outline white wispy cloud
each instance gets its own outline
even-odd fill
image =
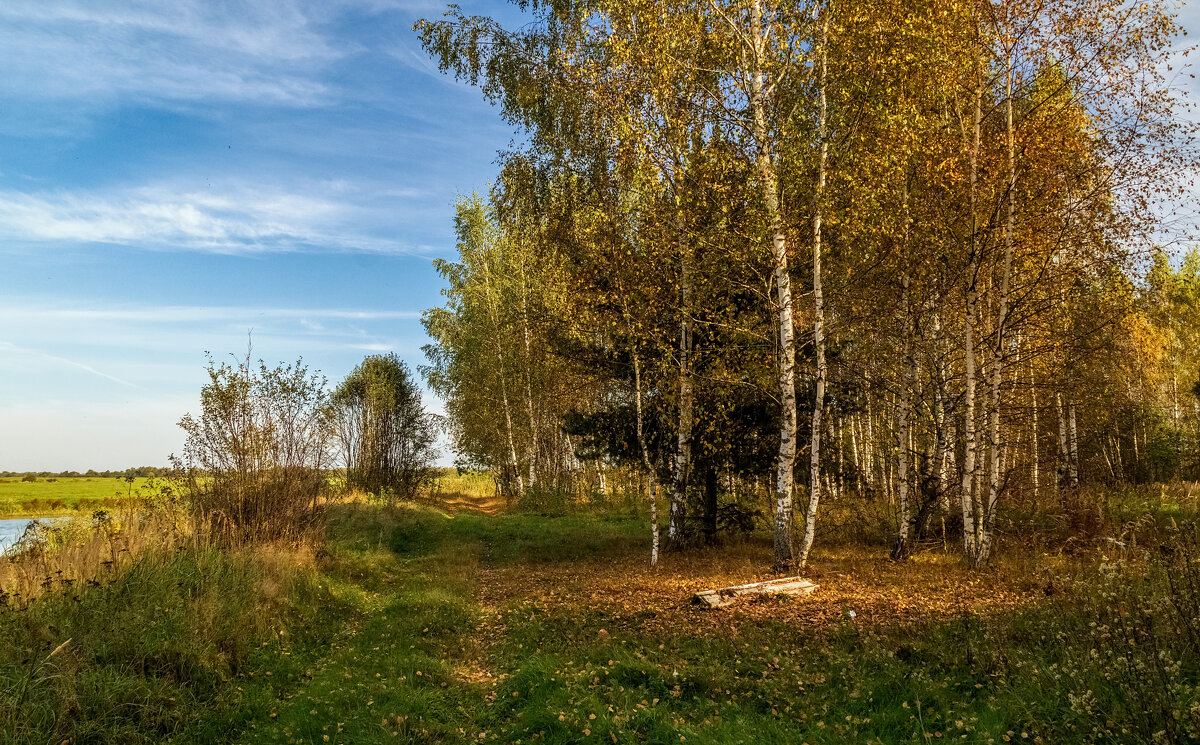
[[[371,42],[348,37],[342,20],[389,16],[398,28],[405,29],[418,17],[439,17],[447,4],[442,0],[241,0],[235,3],[194,0],[5,0],[0,6],[0,90],[40,100],[121,98],[163,102],[224,100],[306,107],[338,102],[339,86],[326,75],[338,62],[367,49]],[[430,67],[421,53],[408,48],[403,62],[425,73]]]
[[[60,191],[40,192],[0,191],[0,240],[29,243],[114,244],[146,249],[207,251],[229,253],[329,250],[395,253],[423,253],[424,248],[408,246],[392,238],[363,232],[363,227],[386,225],[387,217],[384,206],[363,206],[343,189],[313,187],[309,194],[248,185],[235,185],[204,191],[158,186],[100,191]]]
[[[299,3],[280,0],[232,5],[196,0],[169,2],[44,2],[40,0],[8,0],[0,8],[0,60],[6,70],[0,90],[17,95],[43,99],[115,97],[164,101],[224,99],[307,106],[328,100],[331,92],[315,73],[348,52],[331,44],[321,33],[311,14]]]
[[[0,470],[75,470],[121,468],[143,465],[165,465],[170,454],[181,450],[184,437],[176,423],[184,413],[198,409],[198,395],[168,397],[164,396],[106,401],[69,401],[39,400],[35,402],[0,403],[0,420],[6,424],[0,428]]]
[[[465,89],[475,88],[468,82],[457,78],[451,73],[441,71],[438,66],[422,48],[415,42],[410,43],[400,38],[388,52],[389,56],[409,68],[438,82],[450,87]]]
[[[244,356],[250,328],[253,359],[294,360],[301,356],[311,370],[323,370],[332,386],[368,353],[395,351],[415,367],[421,360],[417,309],[354,307],[305,308],[288,305],[175,305],[146,302],[104,302],[65,296],[57,297],[7,295],[0,300],[0,423],[0,469],[84,469],[160,462],[172,450],[177,451],[183,438],[175,424],[184,412],[197,410],[197,397],[206,380],[204,350],[209,350],[217,363]],[[426,403],[437,411],[442,405],[429,395]]]
[[[343,363],[330,364],[326,361],[368,352],[394,351],[418,355],[422,340],[415,338],[420,311],[399,309],[262,307],[242,306],[178,306],[143,304],[97,304],[82,307],[71,300],[47,303],[46,299],[13,297],[0,303],[0,375],[30,375],[30,367],[5,351],[37,352],[44,363],[54,366],[70,365],[123,384],[152,385],[179,375],[180,369],[155,369],[154,364],[171,364],[190,370],[203,349],[218,355],[244,351],[248,341],[254,345],[255,355],[275,359],[313,358],[334,371]],[[54,340],[50,347],[39,340]]]
[[[337,89],[322,80],[322,74],[334,63],[362,50],[360,44],[336,35],[336,20],[348,14],[430,13],[443,5],[433,0],[248,0],[234,3],[196,0],[5,0],[0,6],[0,91],[41,100],[117,97],[163,102],[224,100],[306,107],[337,101]]]
[[[239,306],[144,306],[117,308],[75,308],[33,307],[23,304],[15,306],[0,306],[0,315],[12,323],[24,323],[31,319],[73,321],[109,321],[160,324],[183,323],[203,323],[265,319],[296,320],[314,331],[325,331],[314,320],[345,320],[378,321],[419,319],[422,311],[410,310],[332,309],[310,308],[282,308]]]
[[[91,374],[126,387],[137,388],[137,385],[126,380],[99,370],[92,366],[81,362],[35,349],[20,346],[7,341],[0,340],[0,351],[11,354],[28,355],[36,356],[45,360],[80,369]]]
[[[338,91],[320,78],[330,65],[362,50],[361,45],[336,34],[337,19],[349,14],[427,14],[442,6],[433,0],[247,0],[231,3],[202,0],[4,0],[0,9],[0,91],[38,99],[133,98],[159,102],[225,100],[307,107],[336,101]]]

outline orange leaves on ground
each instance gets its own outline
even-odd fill
[[[941,620],[966,614],[991,614],[1030,603],[1042,594],[1028,582],[999,569],[969,571],[952,556],[896,563],[862,548],[835,548],[817,556],[802,575],[820,585],[818,591],[807,597],[745,599],[723,610],[701,610],[690,605],[691,596],[697,591],[771,578],[761,571],[765,547],[748,545],[664,556],[657,570],[645,566],[641,556],[612,560],[601,565],[581,561],[555,565],[523,564],[481,569],[481,603],[495,610],[519,601],[524,613],[600,609],[615,616],[607,628],[642,632],[688,628],[697,634],[730,632],[743,624],[771,620],[807,627],[821,627],[851,619],[857,624],[869,626],[908,625]]]

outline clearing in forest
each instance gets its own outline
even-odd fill
[[[348,505],[335,513],[322,571],[332,593],[329,610],[343,619],[323,643],[305,647],[302,638],[282,637],[267,643],[217,718],[242,732],[238,743],[381,742],[917,742],[946,737],[978,743],[1025,735],[1050,740],[1087,716],[1070,708],[1067,686],[1048,693],[1038,671],[1071,654],[1070,646],[1027,637],[1031,628],[1087,631],[1054,589],[1068,582],[1068,565],[1051,561],[970,572],[952,555],[929,553],[905,564],[886,560],[882,549],[830,548],[818,557],[810,574],[822,587],[812,596],[749,599],[714,612],[689,605],[695,590],[758,579],[769,547],[765,536],[714,550],[667,555],[656,570],[645,565],[644,520],[618,515],[545,516]],[[208,719],[189,735],[196,743],[214,735],[216,719]]]

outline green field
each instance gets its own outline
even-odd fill
[[[474,497],[489,497],[495,494],[495,483],[490,473],[471,471],[460,473],[455,468],[440,468],[435,483],[435,491],[445,494],[458,492]]]
[[[0,517],[39,517],[69,512],[83,512],[116,506],[120,500],[138,497],[140,489],[146,485],[148,478],[136,478],[132,484],[121,478],[84,477],[80,478],[40,478],[35,482],[26,482],[17,477],[0,479]]]
[[[122,478],[88,477],[39,477],[36,482],[25,482],[19,476],[0,478],[0,517],[39,517],[114,508],[120,501],[145,495],[149,479],[140,477],[131,483]],[[471,473],[459,474],[454,468],[441,469],[432,489],[441,501],[453,502],[456,497],[471,501],[488,499],[494,495],[494,483],[487,473]]]

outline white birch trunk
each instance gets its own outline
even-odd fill
[[[488,296],[489,319],[494,332],[492,341],[497,358],[501,388],[503,414],[504,412],[508,452],[509,468],[518,485],[517,495],[523,495],[525,490],[523,478],[519,470],[510,402],[508,392],[508,381],[506,360],[500,341],[503,336],[499,325],[498,314],[498,299],[493,285],[491,268],[487,256],[482,256],[485,282]]]
[[[971,252],[967,278],[966,315],[964,330],[965,375],[966,379],[964,429],[964,453],[962,487],[962,500],[964,551],[969,560],[973,561],[977,547],[976,541],[978,512],[975,486],[977,474],[976,461],[976,429],[975,425],[976,367],[974,328],[977,312],[978,294],[976,286],[979,263],[977,200],[978,160],[981,138],[982,108],[982,86],[978,85],[975,91],[973,105],[973,137],[970,154],[969,194],[970,198]]]
[[[1068,405],[1068,414],[1069,418],[1068,425],[1069,449],[1069,477],[1071,489],[1075,489],[1079,487],[1079,466],[1078,443],[1076,420],[1076,405],[1072,400]]]
[[[805,567],[815,537],[816,521],[820,497],[820,462],[821,428],[827,372],[824,333],[824,304],[821,266],[823,205],[828,155],[826,84],[827,80],[829,8],[826,3],[822,8],[819,85],[819,112],[818,129],[819,151],[817,182],[813,203],[813,259],[814,345],[816,357],[816,372],[815,393],[812,415],[810,458],[810,493],[806,510],[804,531],[797,558],[797,567]]]
[[[1115,456],[1120,473],[1119,477],[1121,481],[1125,481],[1127,471],[1123,460],[1123,456],[1120,445],[1120,438],[1119,434],[1114,439]]]
[[[787,571],[793,564],[792,527],[793,508],[792,500],[796,445],[797,412],[795,390],[795,352],[792,299],[785,232],[780,207],[777,176],[768,139],[764,63],[766,52],[762,0],[754,0],[751,6],[750,44],[753,57],[750,84],[749,104],[753,118],[753,132],[756,150],[756,166],[768,217],[774,277],[777,294],[777,322],[779,337],[778,383],[780,389],[781,423],[775,494],[774,539],[774,566],[777,571]]]
[[[1141,459],[1139,445],[1139,440],[1137,427],[1135,424],[1132,436],[1134,454],[1134,459],[1135,465],[1141,466]]]
[[[855,427],[855,419],[860,418],[857,416],[852,416],[849,423],[850,435],[850,443],[851,457],[855,472],[855,490],[861,492],[861,487],[864,480],[862,477],[863,460],[860,456],[859,447],[858,431],[861,427]]]
[[[1178,397],[1178,373],[1175,364],[1176,357],[1174,351],[1174,335],[1172,331],[1171,335],[1171,344],[1172,376],[1171,380],[1172,400],[1172,420],[1175,427],[1179,427],[1180,411],[1180,407]]]
[[[866,431],[864,449],[866,464],[867,484],[869,489],[874,489],[877,480],[876,473],[876,442],[874,434],[873,396],[868,392],[866,406]]]
[[[952,442],[945,414],[945,397],[942,380],[938,380],[935,389],[935,411],[936,443],[935,465],[937,477],[937,486],[940,505],[944,512],[949,510],[948,492],[949,488],[949,461]]]
[[[883,466],[883,482],[885,495],[889,505],[894,505],[896,502],[896,466],[895,459],[888,457]]]
[[[911,444],[910,414],[912,391],[915,384],[915,361],[912,351],[912,327],[909,306],[909,278],[906,273],[902,278],[903,283],[902,304],[904,308],[905,318],[903,334],[903,353],[905,374],[901,386],[899,401],[899,427],[898,482],[899,523],[896,545],[892,555],[899,558],[907,557],[910,525],[909,492],[910,488],[909,459]]]
[[[910,482],[909,460],[912,444],[910,411],[916,376],[916,358],[913,352],[913,337],[915,332],[910,295],[910,279],[907,269],[902,275],[902,291],[901,304],[904,315],[902,332],[903,346],[902,354],[905,373],[900,392],[899,433],[899,518],[897,541],[893,554],[897,558],[907,557],[911,517],[909,503]],[[903,260],[907,262],[909,231],[909,194],[906,182],[903,189],[904,220],[901,243]]]
[[[633,357],[635,389],[636,430],[643,466],[646,471],[649,482],[649,499],[651,530],[651,558],[650,563],[652,567],[657,565],[659,552],[659,527],[657,513],[657,480],[654,468],[651,463],[645,439],[643,425],[643,405],[639,354],[634,350]]]
[[[691,449],[694,401],[690,358],[692,343],[691,317],[692,303],[692,248],[683,235],[683,221],[681,212],[677,217],[677,228],[680,244],[681,266],[681,315],[678,351],[679,359],[679,405],[676,454],[668,530],[668,541],[673,546],[677,546],[685,539],[686,498],[691,462]]]
[[[1031,441],[1031,480],[1032,492],[1035,504],[1039,495],[1040,463],[1039,444],[1038,399],[1033,362],[1030,358],[1029,371],[1031,398],[1031,429],[1030,433]]]
[[[1067,431],[1067,421],[1061,393],[1056,393],[1056,404],[1058,419],[1059,462],[1058,467],[1058,487],[1060,492],[1069,485],[1070,460]]]
[[[1113,460],[1109,453],[1113,440],[1114,439],[1110,436],[1107,443],[1102,446],[1102,455],[1110,472],[1110,474],[1114,481],[1117,480],[1117,475]]]
[[[525,394],[526,411],[528,416],[530,431],[528,474],[528,483],[531,488],[537,484],[536,467],[539,456],[539,447],[537,422],[533,400],[532,387],[533,365],[531,349],[531,335],[529,323],[528,300],[528,284],[523,261],[522,262],[522,316],[524,348],[526,365]]]
[[[935,417],[938,441],[937,460],[938,490],[940,505],[944,520],[951,508],[949,497],[950,489],[950,474],[952,470],[955,443],[954,426],[950,418],[946,416],[948,376],[946,370],[946,350],[939,313],[935,311],[932,319],[933,341],[932,365],[934,372],[936,412]]]
[[[1004,363],[1006,356],[1005,339],[1012,265],[1016,172],[1013,109],[1013,51],[1010,45],[1006,55],[1006,131],[1007,191],[1005,223],[1003,233],[1004,255],[999,295],[996,332],[991,369],[991,388],[989,421],[990,462],[988,491],[982,514],[977,517],[978,530],[975,563],[986,562],[991,549],[994,514],[1000,491],[1002,461],[1004,446],[1001,442],[1001,388]]]

